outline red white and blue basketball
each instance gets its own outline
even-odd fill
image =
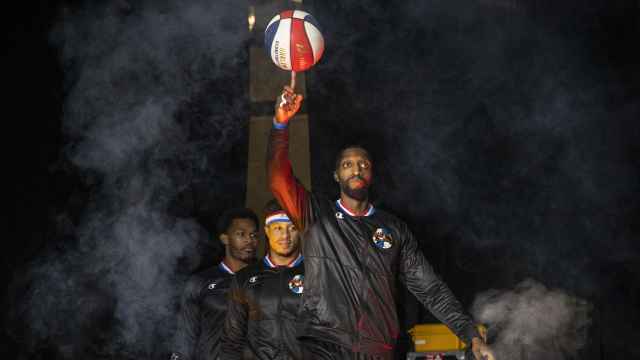
[[[274,63],[280,68],[284,70],[298,72],[306,70],[318,62],[322,55],[324,50],[324,39],[321,33],[317,22],[309,13],[298,10],[287,10],[275,16],[268,24],[265,31],[265,48]]]

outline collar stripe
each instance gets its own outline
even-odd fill
[[[285,266],[290,268],[298,266],[303,260],[303,258],[302,254],[299,254],[298,257],[293,260],[288,264]],[[271,268],[275,268],[279,267],[279,266],[273,263],[269,257],[269,255],[266,255],[263,259],[264,264],[268,267]]]
[[[362,214],[357,214],[351,211],[345,206],[342,203],[340,199],[339,198],[336,202],[337,206],[345,213],[350,216],[354,217],[363,216],[368,216],[372,215],[375,211],[375,210],[372,204],[369,204],[369,206],[367,210]]]
[[[268,255],[264,257],[263,260],[266,266],[270,268],[275,268],[276,266],[275,264],[271,262]]]
[[[231,269],[231,268],[227,266],[224,262],[223,260],[221,263],[220,261],[219,267],[221,270],[230,274],[235,275],[235,274]]]
[[[300,253],[298,257],[295,260],[290,263],[289,267],[295,267],[299,265],[303,260],[303,257],[301,253]]]

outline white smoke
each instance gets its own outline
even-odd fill
[[[472,312],[476,320],[489,326],[489,339],[498,359],[509,360],[541,359],[550,360],[573,359],[584,346],[587,339],[587,331],[590,324],[589,314],[591,306],[585,301],[557,289],[549,289],[534,280],[527,279],[511,290],[492,290],[479,294],[473,304]]]
[[[27,289],[23,298],[18,300],[15,323],[28,327],[22,340],[32,348],[46,342],[64,359],[119,358],[159,358],[168,348],[168,341],[172,335],[177,300],[183,283],[177,268],[180,257],[196,257],[195,246],[206,234],[194,220],[178,218],[170,214],[169,208],[179,191],[189,185],[195,168],[207,165],[207,154],[232,146],[242,126],[236,120],[237,103],[220,105],[215,93],[206,94],[211,112],[202,116],[208,129],[224,129],[224,138],[208,138],[201,133],[197,141],[176,115],[184,104],[197,95],[205,94],[207,84],[225,75],[224,64],[233,63],[245,44],[245,23],[233,14],[242,14],[246,7],[240,1],[186,1],[156,1],[93,3],[65,10],[52,34],[52,41],[58,49],[65,74],[64,134],[68,140],[65,154],[81,174],[91,178],[92,193],[81,220],[73,226],[69,238],[34,262],[22,281]]]

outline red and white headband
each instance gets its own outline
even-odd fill
[[[278,211],[276,212],[271,213],[266,217],[265,221],[265,225],[270,225],[271,223],[278,222],[291,222],[285,211]]]

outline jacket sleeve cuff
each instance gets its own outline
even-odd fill
[[[465,340],[464,338],[463,340],[469,347],[471,347],[472,339],[475,337],[482,339],[482,338],[475,325],[472,324],[467,327],[464,331]]]

